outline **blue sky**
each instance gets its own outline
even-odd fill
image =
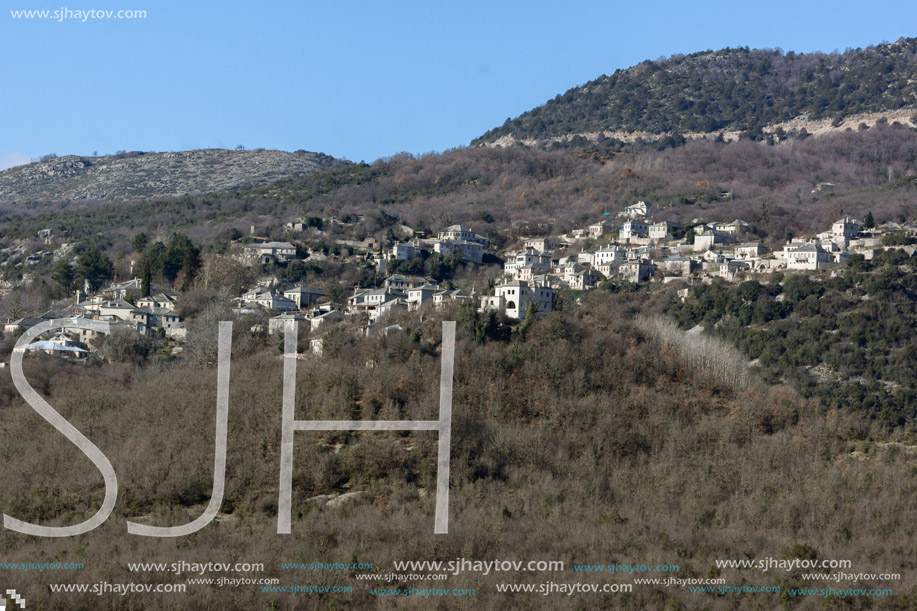
[[[319,151],[354,161],[368,161],[402,152],[423,153],[467,145],[472,138],[576,85],[648,59],[730,46],[828,52],[871,45],[917,34],[917,3],[896,1],[728,3],[724,2],[490,2],[318,2],[216,3],[139,0],[7,0],[0,14],[0,169],[45,154],[109,154],[121,149],[158,151],[237,146]],[[146,10],[146,19],[14,19],[10,10]]]

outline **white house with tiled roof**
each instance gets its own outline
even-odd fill
[[[455,241],[462,240],[479,243],[485,249],[489,243],[488,239],[473,232],[470,228],[460,225],[453,225],[438,233],[438,238],[440,241],[447,240]]]
[[[672,235],[672,233],[682,228],[682,225],[668,221],[662,221],[648,226],[648,236],[651,240],[658,241],[664,241],[670,239]]]
[[[590,237],[597,238],[605,234],[613,227],[613,223],[607,220],[603,220],[588,226],[588,230]]]
[[[644,218],[650,215],[652,205],[644,201],[640,201],[635,204],[626,207],[623,211],[618,213],[618,217],[639,218]]]
[[[135,303],[138,308],[165,308],[171,310],[175,308],[175,300],[176,296],[167,294],[163,292],[160,292],[155,294],[137,299]]]
[[[389,256],[390,259],[401,261],[408,261],[416,257],[421,256],[422,251],[415,244],[408,242],[396,243],[392,246]]]
[[[270,311],[283,312],[299,310],[299,306],[292,300],[277,292],[268,289],[260,288],[244,294],[240,301],[244,304],[260,307]]]
[[[846,216],[832,223],[831,234],[832,239],[837,242],[846,242],[858,236],[861,224],[856,220]]]
[[[283,296],[295,303],[300,309],[307,308],[313,304],[319,299],[327,295],[324,289],[309,287],[297,286],[283,291]]]
[[[729,223],[715,223],[715,230],[732,235],[734,235],[740,231],[747,230],[749,226],[748,223],[740,219],[736,219]]]
[[[626,222],[619,231],[619,239],[623,241],[628,241],[632,239],[645,237],[648,235],[649,225],[641,219],[633,219]]]
[[[627,260],[627,250],[618,246],[614,245],[601,249],[594,252],[592,258],[592,263],[594,267],[603,266],[611,264],[619,264]]]
[[[434,296],[439,289],[438,285],[432,284],[425,284],[420,286],[407,289],[407,298],[408,310],[413,311],[417,310],[425,304],[433,302]]]
[[[760,242],[748,242],[737,245],[735,250],[736,256],[747,258],[755,258],[767,253],[768,249],[765,245]]]
[[[296,247],[292,244],[288,242],[276,242],[272,241],[268,242],[248,244],[244,246],[244,258],[250,261],[258,261],[261,263],[268,263],[275,260],[281,262],[286,262],[292,260],[296,255]]]
[[[503,300],[506,316],[518,319],[524,318],[530,303],[535,303],[538,313],[549,313],[552,307],[553,291],[551,287],[537,285],[524,281],[514,281],[495,287],[495,297]]]
[[[440,290],[434,296],[434,306],[441,309],[450,303],[462,303],[472,301],[474,297],[474,295],[462,289]]]
[[[807,244],[795,245],[789,244],[784,247],[784,253],[787,263],[787,269],[804,270],[814,270],[827,269],[835,265],[835,258],[833,254],[825,249],[820,243],[808,243]]]

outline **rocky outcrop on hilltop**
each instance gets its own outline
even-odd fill
[[[180,196],[190,194],[217,192],[262,186],[283,178],[298,176],[343,166],[349,163],[320,153],[301,151],[293,153],[275,150],[260,150],[242,151],[219,149],[204,149],[187,151],[158,153],[135,152],[96,157],[64,156],[16,167],[0,172],[0,201],[29,202],[76,200],[133,200]]]

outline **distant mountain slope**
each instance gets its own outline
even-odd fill
[[[648,61],[579,86],[481,136],[471,144],[483,144],[509,138],[516,140],[541,139],[600,132],[685,133],[712,133],[726,130],[760,134],[762,128],[803,116],[809,119],[836,119],[862,114],[897,110],[917,106],[917,39],[901,39],[897,42],[832,54],[800,54],[770,50],[728,49],[677,56],[661,61]]]
[[[65,156],[13,168],[0,172],[0,201],[25,202],[73,200],[125,200],[148,199],[262,186],[281,178],[297,176],[343,166],[349,163],[320,153],[301,151],[294,153],[272,150],[231,151],[223,149],[203,149],[197,150],[161,153],[127,153],[109,156],[93,157]]]

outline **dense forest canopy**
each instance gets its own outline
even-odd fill
[[[519,139],[538,139],[600,131],[646,132],[651,134],[699,132],[708,133],[730,130],[759,134],[763,127],[805,115],[812,119],[832,118],[913,107],[917,102],[917,39],[901,39],[896,42],[836,53],[801,53],[735,48],[701,52],[642,63],[576,87],[482,135],[471,144],[490,142],[507,135]]]

